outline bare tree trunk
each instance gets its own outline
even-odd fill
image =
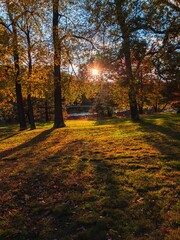
[[[25,130],[27,128],[26,123],[24,108],[22,93],[22,90],[21,85],[19,79],[20,70],[19,61],[18,45],[17,42],[17,34],[16,23],[12,21],[13,37],[13,52],[14,58],[15,76],[15,86],[17,102],[18,116],[18,118],[20,126],[20,130]]]
[[[65,126],[63,116],[62,101],[61,82],[61,47],[59,41],[58,26],[58,22],[59,14],[58,12],[59,0],[53,0],[53,35],[54,55],[54,108],[55,106],[54,115],[54,128],[58,128],[63,127]]]
[[[23,100],[22,94],[22,90],[20,81],[19,77],[20,73],[19,56],[18,47],[17,28],[17,20],[14,16],[13,18],[13,12],[11,8],[10,4],[11,3],[7,0],[5,2],[8,14],[12,27],[12,31],[10,30],[11,34],[12,32],[13,40],[13,56],[14,60],[15,78],[15,88],[17,103],[18,116],[18,120],[20,125],[20,130],[24,130],[27,128],[26,124],[26,120],[25,116]]]
[[[128,26],[126,26],[126,20],[124,16],[123,17],[123,13],[121,5],[122,4],[120,0],[116,0],[116,5],[117,17],[118,23],[121,29],[124,47],[125,62],[126,68],[126,73],[129,85],[129,100],[131,116],[132,120],[137,121],[135,120],[139,120],[139,115],[137,106],[136,95],[137,89],[136,91],[136,86],[135,81],[132,70],[131,54],[130,49],[130,39]]]
[[[36,129],[34,118],[33,105],[32,106],[31,93],[31,85],[32,84],[28,83],[29,87],[28,85],[28,95],[27,99],[28,107],[28,113],[31,129],[31,130]],[[28,51],[28,79],[30,79],[32,74],[32,61],[31,52],[31,48],[30,33],[28,29],[27,28],[27,33],[26,37],[27,35]]]
[[[137,109],[136,93],[137,91],[134,77],[132,72],[132,68],[130,52],[130,45],[129,38],[124,31],[123,27],[122,26],[122,31],[124,43],[124,52],[125,56],[126,74],[128,79],[129,85],[129,100],[131,115],[132,120],[138,120],[139,118],[138,107]]]

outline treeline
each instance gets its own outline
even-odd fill
[[[11,120],[11,103],[16,102],[16,111],[21,130],[27,128],[27,116],[32,130],[36,127],[35,122],[33,103],[34,99],[44,99],[45,111],[48,115],[48,105],[53,103],[54,128],[64,127],[63,105],[81,102],[85,99],[94,99],[94,110],[99,111],[109,112],[111,107],[130,108],[131,117],[134,121],[139,119],[139,114],[143,113],[144,109],[152,107],[155,111],[161,110],[171,103],[179,109],[180,50],[179,45],[179,30],[180,6],[178,1],[168,1],[119,0],[109,1],[95,0],[91,1],[83,0],[79,1],[39,0],[26,1],[22,0],[0,0],[1,11],[0,22],[0,66],[1,70],[0,77],[0,84],[1,116],[8,113]],[[90,69],[98,69],[98,76],[92,76]],[[45,120],[49,119],[47,114]]]

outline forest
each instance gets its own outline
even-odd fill
[[[139,120],[139,115],[148,112],[157,112],[172,108],[178,111],[179,107],[179,61],[180,57],[179,46],[179,1],[145,1],[141,0],[127,1],[72,1],[19,1],[1,1],[0,34],[1,59],[0,64],[1,71],[0,94],[1,103],[0,114],[1,121],[10,122],[19,122],[21,130],[26,129],[29,123],[32,130],[36,128],[36,121],[54,121],[54,127],[62,127],[66,118],[68,106],[89,105],[91,112],[95,113],[100,117],[112,116],[117,112],[129,109],[131,118],[135,120]]]
[[[180,180],[179,175],[180,165],[179,161],[180,153],[179,129],[180,97],[180,0],[18,0],[0,0],[0,240],[179,240],[180,232]]]

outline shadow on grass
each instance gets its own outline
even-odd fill
[[[96,125],[110,125],[113,124],[111,125],[118,124],[131,120],[130,119],[124,118],[115,118],[113,119],[109,119],[97,120],[95,124]]]
[[[33,138],[29,141],[17,146],[18,147],[11,148],[13,149],[6,150],[2,152],[1,152],[0,156],[2,160],[6,161],[10,160],[8,161],[12,160],[5,157],[8,157],[10,155],[22,150],[23,152],[23,149],[31,146],[31,147],[38,144],[39,143],[44,141],[48,138],[50,133],[55,129],[53,128],[46,130],[40,133],[40,134]],[[13,161],[15,160],[13,157]]]
[[[180,149],[180,140],[179,142],[180,136],[180,131],[179,133],[178,129],[175,129],[176,125],[172,125],[170,126],[165,124],[161,125],[159,125],[153,122],[154,121],[141,120],[140,123],[140,130],[145,133],[147,133],[144,137],[145,141],[156,148],[164,155],[173,155],[178,161],[179,153],[178,149]]]
[[[6,135],[6,137],[0,139],[0,142],[15,136],[19,134],[19,131],[18,133],[10,134],[8,134],[8,137],[6,132],[4,135]]]
[[[163,233],[159,230],[161,223],[161,210],[155,197],[146,192],[146,196],[137,200],[138,195],[128,182],[126,174],[123,170],[115,171],[120,165],[114,165],[114,159],[105,159],[102,154],[96,158],[92,158],[93,152],[92,145],[85,143],[83,139],[75,139],[66,144],[64,149],[62,149],[51,157],[45,156],[45,159],[37,163],[28,174],[26,172],[16,175],[16,181],[19,181],[19,188],[11,189],[9,202],[3,206],[7,210],[8,222],[3,234],[4,239],[13,239],[22,240],[26,239],[39,240],[45,239],[70,240],[104,240],[111,239],[115,240],[124,239],[145,239],[154,240],[165,239]],[[177,142],[178,137],[175,130],[170,131],[166,128],[152,123],[142,121],[139,125],[141,130],[147,133],[145,140],[160,150],[164,154],[173,153],[173,144]],[[53,129],[50,129],[43,132],[28,142],[21,145],[13,149],[13,153],[31,145],[35,145],[46,140]],[[168,143],[164,147],[164,141]],[[95,142],[97,149],[99,144]]]
[[[83,228],[83,229],[78,235],[75,239],[78,240],[88,240],[95,239],[93,240],[117,239],[121,238],[125,233],[124,228],[127,223],[128,215],[125,214],[125,212],[130,203],[130,196],[122,189],[121,182],[120,184],[114,175],[112,166],[102,159],[103,160],[99,160],[90,162],[94,170],[94,180],[92,184],[91,194],[87,200],[87,209],[81,217],[79,217],[79,221]]]
[[[17,125],[0,125],[0,142],[4,140],[8,139],[14,136],[19,134],[20,132],[17,131]]]
[[[66,145],[66,149],[56,153],[53,157],[37,163],[36,167],[31,170],[30,174],[22,176],[18,177],[21,182],[20,188],[12,192],[12,209],[16,206],[17,212],[10,216],[10,223],[12,233],[5,231],[4,236],[19,240],[22,239],[40,239],[75,240],[104,240],[111,239],[115,240],[124,239],[137,239],[147,235],[152,231],[155,231],[160,223],[160,210],[155,203],[151,206],[151,201],[146,199],[144,205],[136,203],[133,210],[134,193],[126,188],[127,183],[124,171],[120,171],[117,176],[115,171],[117,166],[113,165],[113,159],[106,160],[102,157],[97,159],[89,157],[93,155],[93,149],[85,144],[83,140],[73,140]],[[84,147],[88,153],[89,158],[83,157]],[[152,239],[164,239],[160,235]],[[32,221],[24,221],[27,217]],[[154,219],[150,215],[158,217]]]
[[[50,157],[46,156],[45,159],[37,163],[33,168],[22,171],[14,176],[17,185],[19,183],[19,188],[13,189],[9,185],[11,197],[8,207],[4,202],[3,209],[8,209],[5,211],[12,212],[15,207],[16,211],[11,215],[9,215],[8,227],[4,229],[0,236],[0,239],[15,239],[19,240],[24,239],[40,240],[45,239],[60,239],[65,240],[72,232],[77,231],[78,227],[72,218],[75,214],[77,203],[80,201],[82,193],[86,189],[81,182],[81,176],[80,176],[82,168],[78,166],[73,167],[72,156],[75,150],[78,155],[77,149],[82,149],[83,145],[83,140],[74,140],[67,144],[66,148],[62,151],[57,152],[54,156]],[[52,129],[43,132],[35,138],[28,142],[28,144],[35,144],[46,139],[52,130]],[[17,149],[27,147],[24,144]],[[27,222],[27,215],[29,220]],[[9,180],[12,181],[11,177]]]

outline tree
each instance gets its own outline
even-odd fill
[[[125,61],[126,71],[126,75],[129,87],[129,101],[131,113],[131,118],[134,120],[138,120],[139,118],[136,99],[136,94],[137,90],[136,89],[135,78],[133,74],[132,68],[131,51],[131,39],[133,31],[130,27],[130,21],[132,21],[134,13],[133,12],[134,3],[131,1],[114,0],[116,1],[107,1],[103,2],[99,1],[94,1],[92,5],[87,3],[87,9],[93,12],[91,20],[92,22],[94,18],[94,22],[98,23],[98,29],[101,25],[104,29],[105,24],[107,29],[110,33],[108,36],[111,42],[112,34],[114,39],[118,34],[118,41],[122,41],[122,49]],[[112,16],[108,13],[111,12]],[[97,10],[101,8],[101,11]],[[117,54],[117,56],[119,51],[120,53],[120,48]],[[130,6],[133,5],[133,7]]]
[[[116,0],[115,1],[116,9],[115,7],[116,13],[117,21],[120,27],[122,35],[123,41],[123,49],[125,60],[126,69],[126,73],[129,85],[129,101],[131,113],[131,116],[132,120],[138,120],[139,118],[138,110],[137,106],[136,95],[136,89],[135,78],[133,74],[132,68],[131,51],[131,38],[130,40],[131,34],[129,26],[128,18],[130,14],[124,11],[124,6],[125,8],[126,1]]]
[[[163,84],[164,85],[162,93],[163,98],[168,102],[170,102],[179,109],[180,105],[179,89],[180,85],[179,83],[180,75],[180,61],[179,63],[180,55],[179,35],[180,21],[180,5],[179,1],[167,1],[169,0],[162,1],[156,0],[158,1],[154,1],[154,10],[152,7],[146,9],[147,22],[150,23],[146,25],[151,29],[151,31],[157,35],[159,39],[159,43],[157,40],[153,45],[152,52],[152,58],[156,72]],[[153,12],[154,18],[151,17]]]
[[[4,22],[2,18],[0,19],[1,25],[2,25],[11,33],[12,37],[13,58],[14,62],[14,70],[15,86],[17,102],[18,116],[18,118],[20,126],[20,130],[23,130],[27,128],[26,123],[24,108],[23,100],[21,83],[20,76],[20,70],[19,53],[18,38],[17,27],[17,23],[19,19],[19,18],[22,14],[17,11],[17,5],[15,1],[11,1],[5,0],[5,6],[10,23],[10,25],[9,25],[5,22]]]
[[[158,0],[154,1],[128,0],[119,0],[107,1],[94,0],[93,2],[85,1],[85,7],[91,14],[89,21],[97,32],[96,36],[102,44],[114,46],[114,47],[121,42],[121,48],[116,52],[117,58],[125,58],[126,76],[129,83],[129,101],[132,119],[136,120],[139,118],[137,108],[137,90],[136,77],[133,70],[133,49],[136,47],[133,42],[134,38],[147,40],[148,48],[152,48],[156,45],[155,51],[158,54],[163,47],[165,42],[170,46],[170,41],[177,53],[173,55],[175,60],[178,52],[175,42],[178,38],[178,32],[179,26],[178,22],[179,16],[179,5],[178,1],[162,1]],[[168,70],[168,74],[172,75],[172,71],[165,68]],[[161,66],[161,70],[165,67],[164,63]]]
[[[27,47],[28,65],[28,74],[27,79],[28,85],[27,94],[28,112],[28,116],[31,127],[31,131],[32,130],[36,128],[34,118],[33,107],[31,97],[31,82],[30,84],[32,73],[33,68],[32,61],[32,52],[31,33],[32,25],[34,24],[31,19],[35,14],[34,15],[35,8],[38,6],[36,5],[32,1],[30,6],[30,3],[29,6],[26,2],[22,1],[22,3],[20,0],[21,7],[22,5],[22,10],[24,13],[19,22],[18,26],[25,35],[26,37]],[[34,5],[33,7],[33,3]]]
[[[59,9],[58,11],[59,5],[59,0],[53,0],[53,36],[54,56],[54,109],[54,127],[57,128],[63,127],[65,126],[63,117],[62,98],[61,79],[61,48],[62,48],[60,40],[58,25],[59,25]]]
[[[12,76],[12,72],[13,70],[11,65],[11,67],[8,65],[1,65],[0,68],[0,120],[8,122],[11,122],[13,118],[14,120],[15,114],[14,107],[15,97],[13,93],[14,84],[13,86],[12,84],[12,80],[11,82],[9,78],[13,77]],[[6,80],[8,79],[9,81]]]

